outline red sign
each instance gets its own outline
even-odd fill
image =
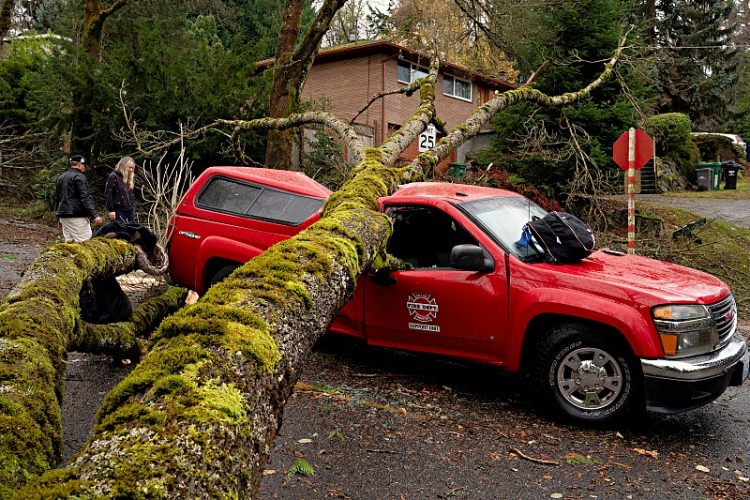
[[[653,156],[653,139],[641,129],[635,130],[635,157],[634,168],[637,170],[641,169]],[[615,142],[613,146],[613,161],[624,170],[628,170],[629,166],[628,149],[629,151],[629,132],[625,131]]]

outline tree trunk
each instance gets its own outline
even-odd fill
[[[99,62],[101,57],[103,29],[107,19],[121,8],[128,4],[129,0],[118,0],[109,7],[104,7],[102,0],[83,0],[83,26],[81,44],[83,51],[95,62]],[[73,91],[72,113],[74,117],[71,133],[71,148],[72,152],[89,155],[93,149],[92,138],[95,134],[91,112],[86,106],[83,96],[87,94],[86,88],[78,88]],[[84,76],[80,81],[79,86],[90,85],[90,76]]]
[[[299,111],[300,97],[308,71],[312,64],[323,36],[329,27],[334,15],[347,0],[325,0],[303,40],[297,44],[304,0],[287,0],[284,15],[284,21],[280,35],[274,65],[273,81],[269,99],[269,118],[282,118]],[[268,134],[265,164],[272,168],[289,168],[292,163],[292,154],[295,137],[294,130],[271,130]]]
[[[64,368],[63,358],[70,340],[75,336],[80,324],[78,308],[79,293],[84,283],[92,276],[123,274],[133,269],[136,261],[136,253],[132,245],[118,240],[103,240],[98,238],[81,244],[59,244],[46,249],[25,273],[23,279],[9,293],[0,305],[0,462],[8,465],[0,468],[0,497],[7,498],[14,489],[24,484],[29,478],[55,466],[59,460],[61,449],[61,403]]]
[[[162,323],[144,360],[104,399],[92,439],[68,469],[50,472],[18,492],[20,498],[88,496],[216,498],[255,496],[272,443],[280,424],[282,411],[309,351],[353,293],[356,280],[374,264],[377,255],[381,255],[392,226],[386,215],[378,211],[378,198],[392,193],[400,183],[418,179],[424,162],[434,164],[479,130],[479,125],[495,113],[521,100],[532,100],[546,105],[561,106],[585,97],[611,74],[614,58],[600,78],[583,90],[552,98],[531,89],[510,90],[478,108],[466,124],[459,125],[429,154],[423,155],[408,168],[393,168],[396,158],[435,117],[434,92],[438,64],[435,58],[428,78],[422,82],[420,106],[410,120],[379,148],[369,148],[342,188],[329,197],[319,221],[291,239],[283,241],[239,268],[227,279],[211,288],[197,304],[184,308]],[[44,393],[49,399],[52,392],[48,384]],[[60,352],[62,341],[52,342]]]
[[[1,0],[0,7],[0,48],[3,44],[3,40],[6,35],[10,29],[13,9],[16,0]]]
[[[282,29],[279,37],[275,60],[273,79],[269,100],[269,117],[280,118],[297,111],[301,86],[299,80],[299,63],[292,63],[292,58],[296,44],[300,26],[303,0],[287,0],[285,8]],[[271,130],[268,134],[265,164],[272,168],[290,168],[294,136],[292,130]]]

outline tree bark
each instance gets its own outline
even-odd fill
[[[2,0],[0,4],[0,48],[3,44],[3,40],[6,35],[10,29],[13,9],[16,0]]]
[[[95,62],[100,61],[101,57],[103,30],[106,20],[117,11],[128,4],[129,0],[118,0],[109,7],[104,7],[102,0],[83,0],[83,26],[81,44],[83,51]],[[71,151],[89,156],[92,149],[91,139],[94,134],[93,121],[90,110],[87,109],[82,96],[87,93],[81,88],[74,90],[72,106],[74,119],[71,134]],[[83,86],[88,85],[89,77],[82,77],[79,85]]]
[[[273,80],[269,100],[269,118],[282,118],[299,111],[300,97],[307,74],[313,62],[323,36],[327,30],[336,12],[347,0],[326,0],[319,10],[313,23],[302,41],[297,45],[304,0],[287,0],[284,13],[284,20],[280,35],[274,65]],[[271,130],[268,134],[265,164],[272,168],[289,168],[292,164],[292,154],[294,142],[294,130]]]
[[[381,256],[392,225],[385,214],[378,212],[378,198],[392,193],[399,184],[420,177],[423,167],[446,157],[451,146],[476,134],[474,127],[458,126],[437,147],[434,154],[424,154],[404,169],[392,166],[399,153],[418,136],[435,116],[434,99],[437,59],[422,84],[419,109],[403,127],[379,148],[364,149],[364,157],[343,187],[328,199],[319,222],[243,265],[227,279],[211,288],[197,304],[184,308],[162,323],[145,358],[121,384],[108,394],[99,411],[93,438],[68,468],[48,473],[17,493],[23,498],[115,495],[123,497],[244,497],[256,495],[272,441],[280,425],[282,411],[309,351],[353,293],[357,279]],[[580,91],[553,98],[529,90],[511,91],[483,106],[471,117],[477,122],[516,102],[530,98],[545,105],[563,106],[585,97],[611,73],[614,58],[597,82]]]
[[[121,241],[96,239],[80,244],[58,244],[44,251],[0,304],[0,463],[7,464],[0,468],[0,497],[6,498],[29,478],[55,466],[59,460],[61,449],[61,403],[64,368],[63,357],[80,324],[78,309],[79,293],[84,283],[93,276],[122,274],[133,269],[136,257],[134,246]]]
[[[94,60],[98,61],[101,56],[101,48],[104,22],[112,15],[127,4],[129,0],[118,0],[110,6],[105,8],[101,0],[84,0],[83,5],[84,12],[82,42],[82,47],[87,54]]]

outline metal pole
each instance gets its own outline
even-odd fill
[[[629,133],[627,186],[628,208],[628,230],[627,241],[628,249],[627,253],[631,255],[635,255],[635,150],[636,132],[634,128],[630,128]]]

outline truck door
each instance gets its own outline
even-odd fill
[[[495,261],[495,272],[477,272],[450,268],[450,254],[453,247],[460,244],[478,244],[477,240],[459,221],[470,222],[458,214],[454,217],[435,207],[418,205],[388,207],[387,212],[393,220],[394,230],[388,245],[388,252],[413,268],[369,277],[365,287],[365,318],[368,343],[378,345],[443,354],[488,362],[500,362],[498,347],[507,323],[507,291],[504,262]],[[467,229],[478,232],[473,225]]]

